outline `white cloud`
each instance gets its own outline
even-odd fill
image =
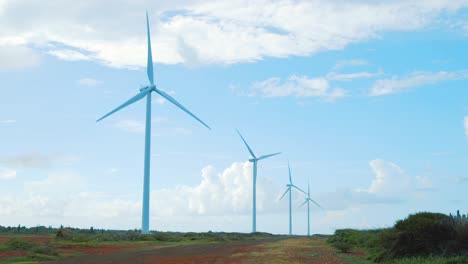
[[[73,61],[90,60],[90,57],[80,52],[73,50],[51,50],[47,52],[47,53],[56,57],[63,60],[69,61]]]
[[[250,162],[236,162],[221,172],[217,172],[214,167],[210,166],[205,167],[202,171],[202,180],[197,186],[179,186],[174,189],[159,190],[152,193],[154,204],[154,211],[158,211],[163,215],[173,216],[176,215],[216,215],[245,214],[251,212],[252,194],[252,166]],[[269,179],[260,176],[257,180],[257,208],[258,212],[270,212],[277,211],[278,207],[275,203],[275,199],[279,192],[278,187],[273,184]],[[173,206],[165,206],[169,204]]]
[[[13,124],[17,122],[17,120],[11,119],[5,119],[7,120],[2,120],[1,119],[0,124]]]
[[[78,82],[80,85],[92,87],[93,86],[95,86],[101,83],[101,82],[95,79],[91,78],[83,78],[79,80],[78,81]]]
[[[39,180],[27,181],[24,184],[24,188],[26,193],[31,194],[47,194],[53,193],[54,197],[66,199],[74,193],[81,190],[85,183],[83,179],[78,175],[70,173],[50,173],[47,178]]]
[[[89,191],[91,183],[85,181],[85,178],[73,173],[61,173],[53,172],[43,179],[24,182],[23,191],[5,192],[0,193],[0,215],[3,225],[16,225],[20,223],[27,226],[44,225],[62,225],[88,228],[92,226],[99,228],[128,229],[139,228],[141,221],[141,193],[109,193]],[[151,189],[151,228],[161,230],[184,231],[203,231],[212,230],[249,232],[251,220],[252,182],[252,164],[248,162],[236,162],[219,172],[212,166],[207,166],[201,170],[200,182],[193,185],[184,185],[163,189]],[[430,188],[433,184],[427,179],[407,176],[399,166],[393,163],[374,159],[370,164],[376,176],[369,189],[355,190],[347,189],[329,193],[318,193],[312,189],[312,198],[324,207],[326,211],[311,206],[313,232],[332,232],[337,227],[352,227],[369,228],[393,222],[396,216],[375,214],[375,210],[385,204],[387,208],[400,208],[401,203],[410,199],[418,188]],[[276,200],[284,190],[284,185],[278,186],[269,178],[259,176],[257,184],[257,217],[259,230],[277,233],[287,232],[287,220],[288,204],[287,199]],[[300,208],[294,207],[294,232],[305,233],[305,207]],[[297,205],[303,202],[304,197],[295,191],[292,204]],[[403,215],[409,212],[397,210]],[[396,186],[401,183],[406,186]],[[401,192],[408,189],[408,193]]]
[[[15,178],[17,174],[16,170],[14,170],[6,168],[0,167],[0,180],[7,180]]]
[[[464,121],[465,136],[466,136],[468,140],[468,116],[465,116]]]
[[[116,123],[116,125],[117,127],[126,131],[139,134],[144,132],[145,128],[145,123],[137,120],[122,120]]]
[[[0,71],[5,71],[20,70],[26,68],[32,67],[40,63],[40,56],[31,48],[21,45],[4,45],[0,40]]]
[[[432,183],[430,179],[421,176],[413,177],[406,174],[399,166],[394,163],[377,159],[371,161],[369,163],[376,177],[367,191],[374,194],[396,196],[403,194],[407,196],[415,192],[432,188]]]
[[[282,81],[280,78],[271,78],[263,81],[257,82],[252,85],[253,92],[252,96],[273,97],[284,97],[288,96],[299,97],[319,97],[328,100],[333,100],[347,95],[343,89],[330,88],[329,82],[324,78],[310,78],[305,76],[291,75],[287,79]]]
[[[47,168],[51,167],[55,165],[68,165],[73,163],[80,159],[78,157],[73,155],[69,155],[57,153],[48,154],[37,152],[31,152],[27,153],[24,153],[13,156],[7,157],[0,157],[0,164],[4,164],[10,167],[16,168],[41,169]]]
[[[409,176],[407,176],[399,166],[391,162],[387,162],[383,160],[373,160],[369,163],[376,176],[368,190],[370,193],[391,194],[406,192],[411,187],[410,184],[411,181]]]
[[[175,63],[204,64],[208,63],[225,64],[254,61],[269,57],[308,56],[321,51],[342,49],[352,43],[362,42],[378,37],[382,31],[404,31],[419,30],[437,22],[437,18],[446,12],[452,14],[468,4],[465,0],[415,1],[350,1],[346,2],[322,0],[316,1],[259,0],[254,2],[245,0],[204,1],[188,0],[157,2],[147,0],[138,2],[120,2],[116,6],[110,1],[91,1],[84,3],[68,0],[53,2],[43,5],[22,0],[11,0],[2,5],[0,23],[0,44],[5,43],[12,45],[39,45],[50,50],[49,54],[65,59],[90,59],[116,67],[141,67],[146,65],[146,54],[144,16],[143,10],[148,9],[151,21],[155,61],[162,63]],[[107,12],[101,12],[105,7]]]
[[[23,192],[15,192],[14,195],[6,193],[0,193],[0,217],[8,224],[13,222],[31,225],[41,224],[68,225],[88,227],[92,225],[110,228],[138,228],[140,223],[141,207],[140,195],[123,195],[84,191],[89,189],[89,184],[79,175],[72,173],[59,173],[53,172],[43,179],[24,182]],[[211,166],[207,166],[201,170],[201,180],[198,184],[191,186],[183,185],[168,189],[152,190],[151,195],[151,219],[173,219],[179,222],[189,217],[197,221],[213,216],[235,218],[239,215],[250,215],[252,196],[252,165],[248,162],[237,162],[220,172]],[[259,214],[273,212],[286,211],[286,202],[277,204],[275,199],[279,193],[279,188],[268,179],[260,176],[257,183],[257,209]],[[199,230],[200,226],[191,226],[188,230]],[[216,222],[215,226],[223,226],[222,222]],[[238,227],[240,223],[232,223]],[[251,221],[246,221],[247,227]]]
[[[335,81],[351,81],[355,79],[372,78],[378,76],[382,74],[382,71],[372,72],[363,71],[363,72],[343,73],[331,72],[327,75],[327,79]]]
[[[430,72],[420,72],[420,71],[411,73],[409,76],[401,77],[394,77],[390,79],[381,79],[376,81],[371,88],[369,92],[369,96],[379,96],[397,93],[406,91],[412,88],[439,83],[439,82],[453,80],[462,80],[468,78],[468,70],[459,70],[461,71],[446,72],[448,71]]]
[[[322,201],[322,206],[328,210],[337,211],[345,211],[354,208],[364,208],[364,207],[378,204],[395,205],[404,203],[433,188],[431,179],[421,176],[411,176],[407,174],[396,163],[378,159],[370,160],[369,164],[375,176],[368,188],[344,189],[337,190],[333,192],[322,193],[317,195],[317,200]]]

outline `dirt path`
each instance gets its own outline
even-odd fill
[[[336,255],[335,251],[327,246],[322,239],[316,238],[311,239],[303,238],[292,238],[292,239],[252,241],[242,242],[234,242],[211,244],[176,246],[138,251],[131,251],[100,255],[90,255],[63,259],[61,260],[47,263],[58,263],[71,264],[78,263],[91,264],[98,263],[103,264],[110,263],[114,264],[125,263],[162,263],[166,264],[193,263],[286,263],[311,263],[332,264],[343,263]]]

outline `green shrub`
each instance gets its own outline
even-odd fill
[[[369,254],[369,258],[375,262],[396,263],[468,263],[468,221],[458,221],[444,214],[422,212],[424,213],[409,215],[406,219],[397,221],[394,228],[373,230],[354,230],[350,229],[336,230],[334,235],[329,238],[328,242],[336,248],[351,246],[351,247],[365,249]]]
[[[385,231],[384,229],[374,230],[361,230],[345,229],[340,230],[336,230],[334,235],[328,238],[327,242],[339,250],[342,251],[341,247],[350,247],[348,251],[352,248],[361,248],[367,250],[371,256],[378,255],[381,250],[379,242],[379,237],[381,233]]]
[[[468,263],[468,258],[460,256],[456,257],[432,257],[428,256],[430,257],[413,257],[399,258],[391,261],[385,263],[389,264],[464,264]]]
[[[397,221],[394,227],[381,234],[381,244],[384,249],[382,253],[377,259],[383,260],[387,259],[391,259],[399,257],[424,256],[430,255],[441,256],[445,256],[453,252],[452,247],[456,241],[454,241],[455,237],[455,231],[453,219],[445,215],[436,213],[424,213],[411,214],[407,219]]]
[[[7,247],[11,250],[30,250],[38,245],[37,243],[31,242],[16,238],[13,238],[6,242]]]
[[[348,242],[337,242],[332,245],[342,253],[347,253],[352,249],[352,245]]]
[[[36,254],[40,254],[52,256],[57,256],[58,254],[54,248],[49,246],[50,245],[39,245],[31,249],[32,253]]]

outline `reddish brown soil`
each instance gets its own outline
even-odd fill
[[[81,263],[85,264],[128,263],[154,263],[173,264],[204,263],[225,263],[229,264],[250,262],[255,263],[301,263],[324,264],[338,264],[343,263],[337,255],[335,250],[319,243],[312,247],[303,246],[310,242],[306,238],[284,239],[277,238],[268,240],[233,242],[222,243],[178,246],[164,246],[152,244],[145,244],[133,243],[92,246],[76,245],[53,245],[63,259],[47,263],[63,263],[68,264]],[[24,256],[27,251],[2,251],[0,255],[0,260],[13,257]],[[46,244],[51,241],[53,237],[41,237],[30,236],[19,238],[29,241]],[[0,236],[0,243],[7,241],[12,238]],[[365,252],[353,252],[352,255],[365,255]]]
[[[4,243],[13,238],[16,238],[24,240],[31,242],[42,243],[47,243],[53,240],[54,238],[55,237],[45,236],[17,236],[13,237],[9,236],[0,236],[0,243]]]
[[[130,250],[136,248],[140,248],[149,245],[145,244],[114,244],[112,245],[87,246],[73,245],[57,245],[56,247],[59,253],[67,253],[71,251],[76,252],[86,255],[95,255],[108,254]]]
[[[336,264],[343,263],[343,261],[339,258],[338,258],[336,254],[336,250],[335,250],[331,248],[314,248],[313,250],[314,254],[316,254],[320,256],[321,257],[315,258],[310,258],[306,257],[307,255],[307,251],[302,249],[300,254],[297,253],[292,255],[292,258],[298,262],[299,263],[321,264]]]
[[[237,253],[249,252],[253,246],[271,241],[263,241],[234,242],[214,244],[194,245],[168,247],[142,251],[114,252],[114,254],[74,257],[48,263],[61,263],[72,264],[77,263],[90,264],[94,263],[105,264],[110,263],[114,264],[125,263],[152,263],[177,264],[200,263],[242,263],[242,257],[232,258],[230,256]]]
[[[0,259],[5,258],[9,258],[14,257],[23,256],[27,254],[27,251],[0,251]]]

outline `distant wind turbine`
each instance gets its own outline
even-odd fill
[[[310,198],[310,184],[308,181],[308,187],[307,196],[305,199],[304,203],[303,203],[298,207],[301,207],[307,203],[307,228],[308,226],[307,236],[310,237],[310,202],[312,202],[320,208],[323,209],[320,205]]]
[[[299,191],[305,194],[306,194],[305,191],[304,191],[292,183],[292,180],[290,166],[288,161],[289,180],[289,184],[286,185],[287,187],[286,191],[283,194],[280,198],[280,201],[289,191],[289,235],[292,235],[292,189],[294,188]]]
[[[102,117],[95,122],[97,122],[130,105],[146,97],[146,117],[145,140],[144,178],[143,196],[142,217],[142,233],[149,233],[149,207],[150,173],[150,164],[151,118],[151,93],[154,92],[158,94],[181,109],[201,123],[210,130],[211,128],[177,101],[165,92],[157,88],[154,83],[153,70],[153,64],[151,46],[149,23],[148,17],[148,13],[146,13],[147,39],[148,50],[147,67],[147,73],[150,84],[147,86],[141,88],[139,93],[124,103]]]
[[[250,160],[248,161],[253,163],[253,202],[252,211],[252,232],[255,233],[256,231],[256,189],[257,169],[257,162],[260,160],[265,159],[279,154],[282,152],[275,153],[273,154],[263,155],[257,158],[257,157],[247,143],[239,131],[237,129],[237,132],[241,138],[248,150],[252,158],[248,159]]]

